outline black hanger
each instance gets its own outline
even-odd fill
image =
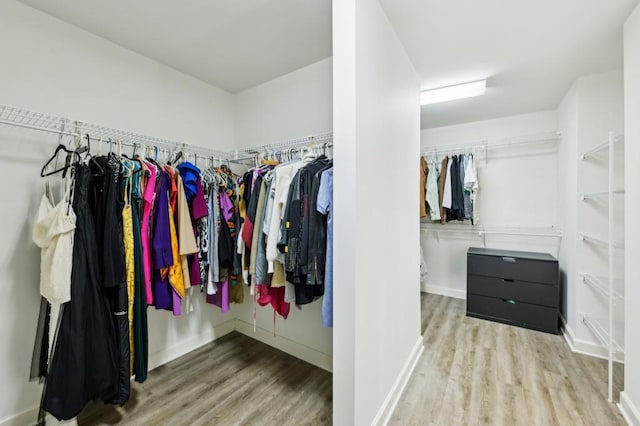
[[[178,161],[182,158],[183,154],[182,150],[181,152],[180,150],[175,157],[170,161],[167,164],[170,166]]]
[[[86,134],[85,137],[87,142],[87,146],[80,147],[75,151],[82,153],[86,152],[85,156],[85,160],[89,164],[95,166],[96,170],[92,170],[93,176],[98,177],[102,177],[105,173],[102,167],[95,159],[91,154],[90,143],[91,139],[89,134]]]
[[[76,156],[78,161],[80,160],[80,154],[75,151],[70,151],[64,144],[59,144],[53,154],[51,158],[46,162],[41,171],[41,177],[45,177],[53,175],[58,173],[63,172],[63,177],[66,177],[66,173],[68,169],[71,165],[71,161],[74,156]],[[46,170],[49,165],[57,158],[57,155],[62,151],[67,153],[65,161],[65,165],[61,168],[47,173]]]
[[[149,176],[148,170],[146,171],[144,170],[143,163],[140,156],[136,154],[132,161],[138,162],[139,168],[132,173],[132,175],[136,175],[139,174],[144,173],[144,176]]]

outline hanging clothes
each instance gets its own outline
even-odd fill
[[[73,182],[70,176],[62,181],[64,193],[59,203],[54,205],[50,183],[47,179],[39,208],[35,220],[32,236],[35,243],[41,250],[41,258],[40,289],[41,299],[38,323],[30,373],[30,380],[46,377],[51,352],[54,348],[53,336],[57,334],[61,305],[71,300],[71,288],[73,248],[77,219],[72,205],[71,192]]]
[[[451,203],[447,213],[447,222],[455,220],[460,221],[463,219],[464,204],[462,183],[460,179],[460,156],[454,155],[450,160],[449,164],[448,179],[450,183],[450,195]],[[447,190],[445,186],[445,191]]]
[[[464,196],[465,216],[469,218],[473,224],[479,224],[479,212],[477,206],[477,200],[479,188],[478,185],[477,172],[473,155],[469,155],[466,167],[464,181]]]
[[[265,186],[265,191],[262,211],[260,215],[262,218],[261,227],[258,233],[256,252],[255,269],[255,278],[254,280],[257,285],[264,285],[268,284],[268,263],[266,255],[266,237],[264,224],[267,222],[267,213],[269,209],[269,202],[274,199],[270,196],[272,187],[273,171],[269,171],[265,176],[264,184]]]
[[[133,348],[133,343],[134,339],[133,334],[133,308],[135,292],[135,268],[133,222],[133,215],[131,202],[132,192],[132,178],[130,176],[124,179],[124,193],[125,205],[122,211],[123,225],[123,234],[125,249],[125,257],[128,307],[127,312],[128,320],[128,324],[130,368],[129,376],[131,376],[133,371],[133,359],[134,355]]]
[[[284,267],[285,256],[278,249],[278,242],[280,238],[280,233],[282,221],[285,211],[290,186],[295,173],[304,165],[301,161],[294,163],[290,163],[276,167],[272,188],[275,192],[272,206],[273,208],[270,214],[270,223],[268,228],[266,253],[269,267],[269,272],[274,274],[272,281],[272,286],[285,286]]]
[[[119,158],[116,154],[111,153],[107,156],[97,157],[96,162],[99,168],[104,171],[104,176],[97,178],[92,188],[91,199],[91,204],[96,226],[96,235],[100,257],[100,268],[104,287],[111,288],[122,286],[126,281],[126,271],[122,222],[122,211],[124,207],[124,201],[120,183],[121,179],[120,172],[121,166]]]
[[[98,241],[102,240],[102,244],[98,243],[98,256],[101,261],[103,277],[103,284],[107,289],[107,293],[116,333],[116,342],[118,350],[118,363],[119,373],[117,383],[117,393],[107,402],[121,405],[128,401],[130,393],[130,343],[129,336],[127,272],[125,258],[125,247],[122,217],[125,206],[122,182],[122,170],[119,158],[113,153],[106,156],[98,157],[92,167],[93,174],[97,176],[93,182],[93,200],[91,204],[97,231]]]
[[[445,224],[447,219],[447,209],[444,203],[445,196],[446,190],[446,185],[447,175],[449,164],[449,160],[448,156],[445,156],[442,161],[441,166],[441,171],[440,176],[438,181],[439,189],[440,220],[441,224]]]
[[[321,180],[323,173],[333,167],[333,163],[329,162],[326,166],[315,173],[313,180],[310,201],[310,210],[308,248],[308,259],[303,259],[303,273],[307,274],[307,285],[324,285],[326,261],[327,237],[327,215],[322,213],[318,208],[318,202]]]
[[[184,162],[177,166],[178,171],[181,175],[187,200],[190,203],[196,195],[198,191],[197,182],[200,177],[200,169],[193,164],[188,162]]]
[[[438,194],[438,175],[439,171],[437,169],[436,163],[432,162],[428,169],[427,181],[426,188],[426,200],[430,217],[431,220],[438,221],[440,220],[440,206]]]
[[[180,174],[176,174],[178,193],[178,198],[177,202],[178,208],[176,219],[176,225],[178,238],[179,252],[181,264],[184,285],[185,291],[191,287],[190,272],[188,256],[198,251],[198,248],[195,236],[192,231],[193,225],[185,193],[182,179]]]
[[[172,290],[168,278],[168,269],[173,263],[173,257],[169,219],[169,197],[168,193],[170,185],[170,175],[166,172],[162,170],[160,178],[160,186],[157,194],[154,220],[152,244],[153,250],[152,257],[154,269],[152,286],[154,306],[158,309],[173,310],[173,301]]]
[[[306,272],[308,268],[309,225],[311,214],[311,207],[315,209],[316,201],[310,201],[313,177],[316,173],[328,165],[329,161],[326,157],[322,156],[301,167],[294,177],[287,202],[287,213],[284,221],[286,228],[282,233],[282,239],[287,242],[284,246],[285,258],[285,268],[287,281],[295,285],[295,301],[298,306],[310,303],[316,298],[323,294],[323,286],[308,286]]]
[[[133,179],[133,183],[131,204],[132,208],[133,236],[134,246],[134,286],[133,321],[133,344],[132,348],[133,360],[132,367],[135,380],[139,383],[144,383],[147,377],[148,367],[148,332],[146,288],[144,262],[143,243],[145,239],[142,233],[141,222],[141,206],[143,202],[141,195],[140,180]]]
[[[443,199],[442,206],[450,211],[452,202],[452,193],[451,189],[452,181],[452,169],[454,162],[454,157],[450,157],[452,158],[448,158],[447,165],[447,172],[445,176]]]
[[[263,248],[259,246],[260,235],[264,235],[259,226],[253,233],[251,246],[252,245],[253,249],[251,252],[249,271],[250,276],[256,276],[257,263],[258,259],[258,252],[260,251],[264,252]],[[266,203],[268,182],[262,179],[258,193],[258,197],[255,220],[256,224],[261,224],[263,220],[264,210]],[[261,241],[265,241],[263,237]]]
[[[116,344],[115,326],[101,281],[100,266],[96,233],[93,216],[90,210],[90,195],[93,185],[93,177],[88,165],[79,164],[75,168],[75,183],[73,207],[77,217],[73,248],[73,264],[71,280],[71,300],[64,305],[61,315],[60,325],[43,396],[43,409],[59,420],[68,420],[77,416],[90,400],[112,401],[119,392],[118,385],[118,348]]]
[[[152,250],[150,236],[150,225],[156,194],[156,178],[158,171],[154,164],[149,164],[149,175],[143,197],[143,202],[141,228],[141,245],[143,258],[144,284],[146,299],[146,303],[150,305],[153,304],[152,279]]]
[[[182,264],[180,257],[178,240],[174,218],[174,213],[170,204],[169,206],[169,227],[173,261],[168,271],[169,282],[172,290],[171,294],[172,300],[172,309],[175,316],[181,316],[181,300],[186,296]]]
[[[203,207],[205,214],[200,219],[196,220],[196,244],[198,251],[200,278],[199,282],[192,284],[195,285],[207,284],[207,280],[209,265],[209,250],[208,227],[210,208],[206,197],[207,192],[203,184],[201,183],[198,189],[197,201],[194,205],[194,210],[196,210],[194,217],[198,216],[197,210]]]
[[[218,289],[215,294],[206,296],[207,303],[212,304],[221,308],[221,312],[225,313],[229,312],[230,308],[229,288],[229,284],[227,280],[226,280],[221,283],[218,283]]]
[[[218,188],[214,185],[211,189],[210,197],[208,202],[211,213],[211,217],[209,221],[208,238],[210,246],[211,255],[209,263],[210,263],[207,284],[207,294],[215,294],[216,283],[220,281],[218,244],[219,238],[220,211],[218,199]]]
[[[426,190],[426,186],[429,170],[427,162],[422,156],[420,159],[420,186],[419,190],[420,200],[420,217],[426,217],[427,215]]]
[[[40,294],[52,304],[60,304],[68,302],[71,298],[71,276],[74,233],[76,228],[76,215],[70,204],[71,181],[67,180],[64,184],[66,188],[63,198],[57,205],[53,205],[53,197],[48,182],[45,188],[35,220],[32,236],[33,240],[41,250]]]
[[[322,173],[318,192],[317,205],[317,211],[327,216],[327,240],[325,273],[324,284],[324,295],[322,309],[322,322],[325,327],[333,327],[333,167]]]
[[[202,284],[202,277],[206,272],[203,268],[200,257],[200,249],[197,238],[198,230],[198,223],[208,216],[209,212],[203,187],[200,176],[196,180],[196,192],[190,203],[190,209],[192,221],[192,227],[191,231],[196,239],[197,250],[193,254],[188,257],[189,265],[189,279],[192,285],[198,286]]]
[[[148,337],[147,306],[152,303],[157,309],[172,310],[174,315],[182,315],[182,301],[187,298],[189,285],[214,284],[214,289],[204,300],[220,307],[222,312],[229,312],[230,302],[242,303],[244,298],[239,259],[235,250],[241,222],[233,173],[225,166],[208,170],[206,183],[201,170],[186,161],[175,168],[151,160],[145,161],[134,153],[131,158],[112,153],[96,158],[88,156],[73,166],[74,181],[67,180],[65,199],[55,206],[46,192],[41,201],[33,233],[34,239],[42,250],[42,294],[53,301],[51,305],[43,296],[30,377],[46,377],[41,407],[62,421],[75,417],[89,400],[121,405],[129,400],[131,374],[140,384],[146,380],[148,372]],[[279,304],[284,298],[275,298],[271,304],[284,316],[288,315],[289,305]],[[256,213],[264,211],[265,198],[262,203],[255,207]],[[215,282],[210,282],[214,268],[217,274]],[[261,233],[251,237],[258,243]],[[251,211],[257,199],[251,198]],[[211,247],[212,235],[216,248]]]

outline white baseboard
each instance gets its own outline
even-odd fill
[[[420,357],[424,350],[424,345],[422,336],[420,336],[417,341],[403,367],[395,381],[385,400],[372,422],[373,425],[378,425],[382,426],[387,425],[390,420],[392,415],[407,384],[414,371]]]
[[[460,299],[466,300],[466,290],[461,290],[449,288],[449,287],[433,285],[426,283],[421,283],[421,291],[424,292],[439,295]]]
[[[640,426],[640,409],[638,409],[630,399],[627,393],[623,391],[620,394],[620,402],[618,406],[623,416],[627,422],[631,426]]]
[[[572,352],[602,359],[608,359],[608,351],[603,345],[590,341],[576,338],[575,333],[566,321],[564,317],[560,315],[563,327],[563,335]],[[615,362],[624,363],[624,359],[616,355]]]
[[[258,326],[255,333],[253,325],[242,320],[236,319],[235,330],[247,336],[262,342],[273,347],[327,371],[332,372],[333,366],[333,361],[332,356],[324,353],[312,348],[281,336],[274,336],[272,332]]]
[[[22,426],[33,425],[37,422],[39,410],[39,406],[36,406],[29,409],[13,416],[0,420],[0,426]]]
[[[206,332],[195,335],[170,347],[164,348],[162,350],[149,354],[148,367],[149,371],[176,359],[234,331],[235,327],[235,321],[231,319],[214,327]]]
[[[0,420],[0,426],[28,426],[35,425],[37,421],[39,412],[39,406],[28,409],[28,410],[11,417]],[[77,419],[75,418],[65,421],[59,421],[52,416],[47,414],[45,419],[46,425],[67,426],[77,426]]]

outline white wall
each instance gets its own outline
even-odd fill
[[[418,235],[418,195],[414,185],[404,185],[397,182],[415,182],[418,178],[419,132],[419,82],[416,72],[379,3],[371,0],[334,1],[334,120],[336,144],[335,151],[335,254],[334,259],[335,303],[334,359],[335,363],[334,394],[334,423],[340,425],[354,424],[361,425],[384,421],[422,346],[420,331]],[[380,177],[393,167],[393,180]]]
[[[580,155],[608,139],[609,130],[619,134],[623,132],[623,76],[621,71],[612,71],[583,77],[575,82],[559,106],[559,124],[563,137],[558,158],[559,182],[559,216],[564,234],[560,261],[562,271],[565,301],[563,313],[567,324],[565,333],[574,350],[602,356],[606,353],[597,339],[581,320],[581,314],[588,314],[594,318],[603,320],[607,318],[607,301],[580,280],[582,272],[598,276],[607,276],[607,249],[580,241],[578,237],[580,233],[587,233],[606,239],[608,226],[606,200],[584,202],[579,200],[579,193],[603,191],[608,189],[608,157],[605,153],[587,161],[580,161]],[[616,188],[623,184],[623,151],[616,150]],[[615,198],[616,223],[621,224],[624,219],[624,200],[621,196]],[[615,278],[623,279],[623,255],[618,251]],[[616,238],[620,238],[624,232],[623,226],[616,226]],[[618,312],[621,321],[622,308]]]
[[[624,33],[624,86],[626,168],[625,169],[626,193],[626,231],[625,235],[626,249],[626,275],[625,356],[625,370],[624,391],[621,397],[621,403],[633,425],[640,425],[640,327],[640,311],[637,306],[640,299],[640,280],[638,276],[636,263],[640,257],[640,225],[636,219],[640,204],[640,190],[635,183],[640,182],[640,170],[635,163],[640,156],[640,91],[640,26],[640,6],[636,8],[625,24]]]
[[[0,103],[22,107],[199,145],[232,149],[234,138],[234,97],[229,94],[13,1],[2,1],[0,5],[0,52],[3,64],[0,68]],[[33,217],[44,184],[39,176],[40,169],[55,147],[58,139],[38,132],[0,126],[0,178],[5,184],[0,187],[2,201],[0,227],[3,243],[0,247],[0,266],[3,272],[4,297],[0,298],[0,380],[3,390],[0,402],[0,421],[39,404],[41,387],[28,381],[28,376],[39,306],[39,251],[30,239]],[[195,314],[177,319],[167,312],[149,311],[149,338],[151,363],[156,364],[186,352],[215,336],[214,327],[229,319],[219,313],[217,308],[197,302]]]
[[[341,189],[334,192],[334,266],[334,306],[333,403],[333,425],[340,426],[354,424],[356,409],[355,404],[356,382],[356,297],[360,295],[356,288],[356,268],[354,264],[357,254],[355,237],[358,218],[358,206],[352,201],[358,187],[356,177],[357,144],[356,59],[356,0],[332,2],[333,32],[333,93],[334,153],[336,160],[334,164],[334,185]]]
[[[238,148],[260,145],[332,131],[332,60],[329,58],[266,83],[236,94],[236,142]],[[290,352],[303,349],[298,345],[308,348],[304,354],[296,353],[311,362],[326,369],[331,369],[333,350],[332,329],[323,327],[321,319],[322,299],[303,307],[301,311],[292,305],[289,318],[285,320],[278,316],[276,328],[277,337],[273,337],[273,310],[270,305],[266,307],[257,306],[257,324],[260,330],[256,335],[250,328],[249,335]],[[247,330],[246,325],[253,323],[254,302],[247,289],[244,305],[234,305],[233,310],[235,316],[245,323],[243,330]]]
[[[577,203],[578,179],[577,167],[578,145],[578,95],[576,83],[574,84],[567,93],[558,107],[558,115],[559,129],[562,135],[558,152],[558,194],[557,201],[559,226],[563,231],[563,237],[559,258],[561,275],[562,295],[561,313],[571,329],[575,328],[576,310],[576,292],[574,283],[576,282],[576,254],[577,232]]]
[[[480,218],[480,225],[502,227],[550,227],[557,224],[556,203],[557,172],[556,161],[556,143],[542,142],[534,147],[488,150],[486,157],[477,154],[479,190],[478,206]],[[502,143],[509,139],[553,132],[557,131],[557,115],[554,110],[424,130],[421,134],[422,152],[429,152],[430,148],[446,145],[472,145],[484,140],[489,144]],[[421,241],[429,273],[422,287],[424,291],[462,298],[466,297],[466,252],[469,247],[483,246],[483,240],[478,235],[459,233],[443,233],[421,232]],[[486,247],[541,251],[558,256],[559,241],[555,238],[486,235]],[[422,221],[432,228],[446,230],[461,223],[453,221],[444,226],[427,218]],[[464,225],[471,226],[467,220]]]
[[[236,94],[236,112],[235,139],[237,148],[261,145],[332,131],[332,59],[328,58],[314,64]]]

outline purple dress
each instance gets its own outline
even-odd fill
[[[170,185],[170,177],[167,172],[162,172],[161,180],[158,193],[156,199],[156,208],[154,214],[154,226],[152,238],[153,256],[153,281],[152,285],[154,306],[158,309],[172,310],[173,306],[173,291],[168,278],[168,271],[163,278],[160,269],[168,268],[173,265],[173,254],[171,244],[171,238],[169,220],[169,203],[168,192]]]
[[[229,289],[229,285],[228,280],[222,281],[224,282],[217,283],[218,290],[216,294],[212,295],[207,295],[206,298],[207,303],[212,304],[221,308],[221,313],[228,313],[230,309]]]

